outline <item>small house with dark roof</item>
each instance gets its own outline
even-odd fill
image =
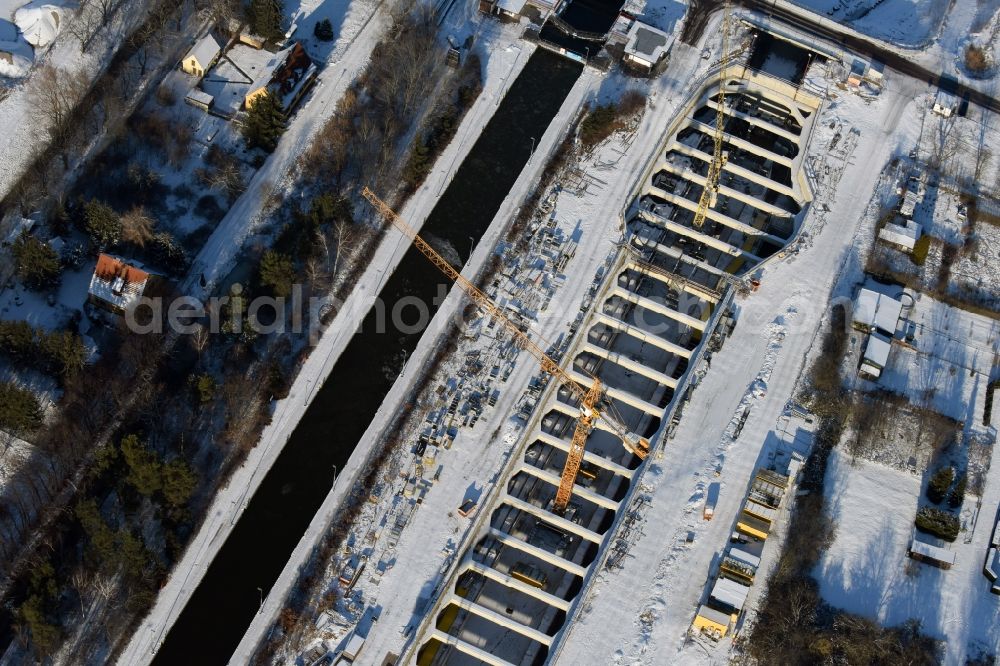
[[[660,30],[636,20],[628,32],[624,52],[624,59],[626,63],[645,70],[650,70],[663,60],[672,43],[671,36]]]

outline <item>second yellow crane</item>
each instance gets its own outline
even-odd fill
[[[584,456],[586,440],[595,424],[601,420],[621,439],[624,447],[643,460],[649,453],[649,441],[631,432],[603,409],[604,389],[598,377],[593,377],[589,388],[584,388],[510,319],[490,298],[467,279],[435,250],[404,220],[366,186],[361,193],[382,216],[406,235],[420,252],[461,288],[474,303],[502,325],[517,341],[519,345],[537,359],[543,371],[557,379],[580,402],[580,413],[576,420],[576,426],[552,509],[557,513],[563,513],[568,507],[577,475]]]
[[[719,184],[723,169],[728,159],[728,155],[723,149],[724,141],[726,68],[731,57],[729,43],[730,15],[730,8],[728,0],[724,5],[722,24],[722,49],[720,62],[721,66],[716,112],[716,123],[713,136],[713,156],[699,201],[693,222],[694,227],[700,229],[703,225],[709,209],[716,206]]]

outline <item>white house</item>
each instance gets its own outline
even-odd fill
[[[879,232],[879,238],[887,243],[895,246],[907,252],[912,252],[916,243],[922,235],[922,226],[911,219],[906,219],[903,225],[897,224],[893,222],[887,223]]]
[[[855,302],[852,322],[855,328],[868,332],[880,331],[890,337],[894,335],[902,309],[901,301],[863,287],[859,292]]]
[[[181,68],[184,72],[200,78],[205,74],[218,57],[221,51],[221,47],[211,34],[206,34],[197,42],[183,59],[181,63]]]

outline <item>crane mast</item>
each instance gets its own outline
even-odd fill
[[[714,146],[712,159],[693,222],[694,227],[700,229],[703,225],[709,208],[714,208],[717,202],[719,183],[723,169],[728,159],[728,154],[723,150],[724,138],[726,67],[731,57],[729,39],[730,15],[730,6],[728,0],[724,4],[722,24],[722,51],[720,60],[721,66],[718,95],[717,99],[716,120],[713,137]]]
[[[446,260],[369,188],[365,186],[361,195],[388,221],[398,228],[424,256],[461,288],[472,301],[497,321],[516,339],[519,346],[529,352],[539,363],[542,370],[556,378],[580,403],[580,411],[553,507],[557,513],[563,513],[568,506],[572,491],[584,454],[586,439],[597,421],[602,420],[622,441],[625,448],[643,460],[649,453],[649,442],[634,433],[602,411],[603,387],[599,379],[594,377],[590,387],[585,389],[523,331],[483,292],[467,279]]]

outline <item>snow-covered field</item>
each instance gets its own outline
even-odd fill
[[[825,486],[831,516],[836,526],[836,537],[815,570],[824,599],[836,607],[874,619],[887,626],[897,626],[911,619],[920,620],[922,632],[944,640],[946,664],[961,664],[983,651],[994,654],[1000,651],[1000,599],[991,594],[982,567],[993,524],[994,509],[1000,502],[1000,448],[995,447],[980,517],[969,544],[961,537],[949,547],[958,555],[953,569],[943,570],[908,559],[907,553],[922,484],[918,476],[863,460],[853,463],[837,449],[830,456]]]
[[[864,33],[891,42],[906,46],[921,46],[937,33],[951,4],[948,0],[820,0],[793,0],[798,4],[815,12],[851,26]]]

